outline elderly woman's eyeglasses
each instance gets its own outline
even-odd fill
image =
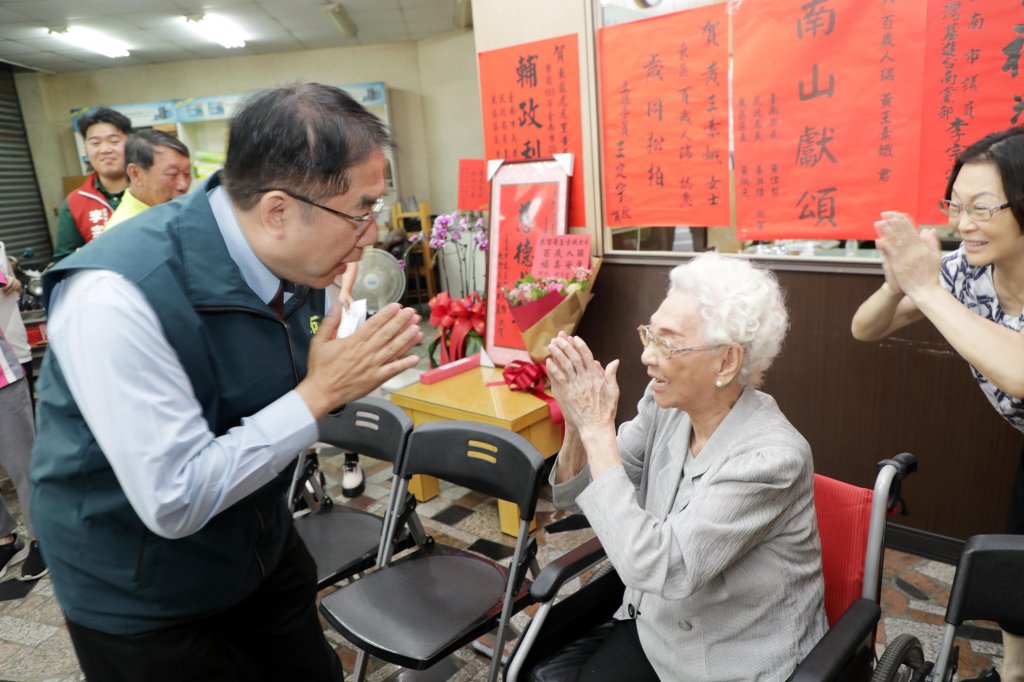
[[[355,216],[328,207],[313,201],[307,197],[287,189],[283,188],[264,188],[256,191],[259,193],[264,193],[272,191],[279,191],[300,202],[305,203],[352,222],[356,225],[357,232],[362,234],[365,230],[376,218],[383,209],[384,205],[384,197],[378,198],[372,206],[369,212],[360,216]]]
[[[961,214],[965,213],[971,218],[976,221],[982,222],[989,221],[997,213],[1009,207],[1011,203],[1007,202],[997,206],[990,206],[986,204],[980,203],[968,206],[959,204],[948,200],[941,200],[939,203],[940,210],[948,216],[950,223],[956,223],[959,219]]]
[[[665,339],[658,335],[654,334],[650,327],[646,325],[640,325],[637,329],[641,342],[645,348],[653,344],[656,350],[666,357],[671,357],[677,354],[686,352],[702,350],[709,350],[719,347],[716,345],[709,345],[680,348],[672,345]]]

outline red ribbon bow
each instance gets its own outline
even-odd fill
[[[473,292],[461,299],[452,300],[448,292],[441,292],[429,301],[431,325],[439,328],[441,363],[445,364],[463,358],[465,340],[470,331],[475,331],[478,335],[483,336],[486,322],[486,305],[477,292]]]
[[[543,391],[547,377],[546,367],[542,364],[516,360],[507,364],[503,372],[503,378],[506,385],[513,391],[526,391],[543,400],[548,404],[552,421],[557,424],[563,424],[564,420],[559,405],[555,399]]]

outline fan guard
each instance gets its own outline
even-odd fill
[[[373,314],[390,303],[400,301],[405,293],[406,283],[406,274],[398,260],[384,249],[372,248],[365,250],[360,261],[352,293],[353,299],[366,299],[368,312]]]

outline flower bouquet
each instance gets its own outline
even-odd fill
[[[503,291],[515,323],[521,334],[526,350],[535,362],[542,364],[549,354],[547,348],[550,342],[561,330],[571,335],[578,325],[586,308],[592,297],[591,290],[601,263],[600,259],[595,259],[591,268],[576,267],[567,278],[537,278],[530,274],[517,281],[514,287]]]

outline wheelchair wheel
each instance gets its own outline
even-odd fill
[[[912,636],[904,634],[895,638],[885,649],[879,660],[871,678],[871,682],[910,682],[924,679],[932,666],[926,666],[922,647],[920,641]]]

